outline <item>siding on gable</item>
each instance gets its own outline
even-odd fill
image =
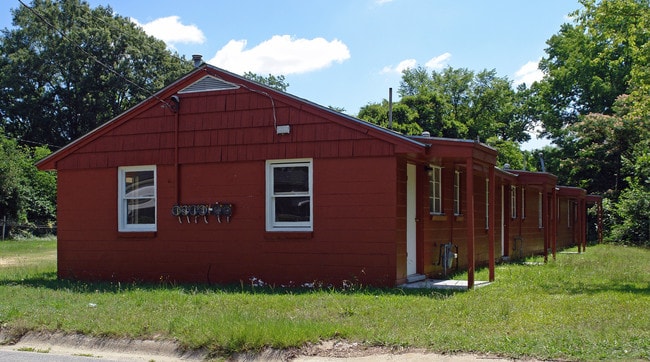
[[[98,139],[85,145],[58,162],[57,169],[116,167],[127,165],[150,164],[174,164],[176,141],[178,138],[178,160],[180,164],[219,162],[229,162],[308,157],[319,158],[385,156],[394,154],[395,146],[388,142],[380,140],[356,129],[342,126],[305,109],[296,109],[276,100],[274,110],[268,97],[242,89],[233,91],[181,95],[180,111],[178,115],[158,104],[117,126]],[[288,135],[277,135],[274,126],[274,111],[277,125],[289,125],[292,129]],[[178,116],[178,134],[175,133],[177,118]]]

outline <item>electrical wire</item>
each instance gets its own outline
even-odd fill
[[[58,149],[62,148],[61,146],[57,146],[45,143],[29,140],[21,138],[16,138],[16,137],[3,134],[2,137],[13,140],[20,143],[27,143],[42,146],[46,146],[51,149]]]
[[[25,4],[22,0],[18,0],[20,4],[26,8],[40,20],[58,34],[64,39],[72,44],[76,47],[83,53],[95,62],[128,83],[143,91],[163,104],[168,107],[171,108],[170,104],[156,95],[151,91],[141,86],[120,73],[112,67],[98,59],[98,58],[70,39],[66,34],[51,23],[40,13],[32,7]]]
[[[157,96],[149,90],[144,88],[126,77],[109,65],[101,61],[95,56],[84,49],[79,45],[71,40],[65,33],[56,27],[34,8],[27,5],[21,0],[18,0],[20,4],[29,10],[41,21],[57,33],[64,39],[68,41],[75,46],[95,62],[122,79],[148,94],[171,109],[173,109],[172,105]],[[276,108],[274,100],[270,94],[264,91],[253,89],[243,84],[236,84],[252,92],[268,97],[271,102],[272,108],[273,124],[275,129],[277,130],[277,123]],[[96,18],[94,19],[103,22],[106,26],[114,30],[116,30],[102,19]],[[170,53],[170,56],[181,61],[185,61],[187,60]]]
[[[273,98],[268,92],[251,88],[248,86],[244,84],[240,83],[234,83],[230,82],[233,84],[241,87],[251,92],[259,94],[268,97],[271,103],[272,109],[273,125],[276,131],[277,131],[277,124],[276,107],[275,102]],[[206,70],[208,69],[204,69],[209,75],[213,75]]]
[[[268,93],[264,91],[258,90],[253,89],[243,84],[236,84],[250,91],[251,92],[257,93],[261,95],[263,95],[269,98],[271,102],[272,108],[272,114],[274,123],[274,127],[277,132],[277,124],[276,109],[274,100],[272,96]]]

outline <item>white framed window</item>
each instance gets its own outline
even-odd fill
[[[517,216],[517,187],[515,186],[511,186],[511,218],[516,220]]]
[[[454,174],[454,193],[453,197],[454,203],[454,214],[456,215],[460,215],[461,213],[460,198],[460,171],[456,170]]]
[[[524,220],[525,218],[525,203],[526,205],[525,199],[526,201],[525,194],[525,187],[522,187],[521,190],[521,219]]]
[[[538,194],[538,228],[541,229],[543,228],[543,194],[544,193],[540,192]]]
[[[132,231],[137,232],[156,231],[157,227],[157,201],[156,165],[149,165],[143,166],[120,167],[118,170],[118,230],[127,232]]]
[[[313,231],[313,159],[292,159],[290,160],[266,160],[266,182],[267,188],[266,195],[266,231]]]
[[[442,214],[441,183],[441,167],[437,166],[431,166],[431,170],[429,172],[429,196],[430,214]]]
[[[489,206],[490,208],[489,201],[490,194],[489,191],[489,178],[485,178],[485,216],[486,214],[485,221],[485,229],[489,231],[489,221],[490,223],[489,217],[490,213],[489,212]]]

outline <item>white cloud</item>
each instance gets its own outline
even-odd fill
[[[202,31],[195,25],[185,25],[180,22],[180,16],[170,16],[168,17],[159,18],[144,24],[139,23],[137,19],[131,18],[130,20],[142,28],[149,35],[164,41],[169,47],[173,48],[175,44],[184,43],[192,43],[201,44],[205,41],[205,37]]]
[[[543,77],[542,71],[538,69],[538,61],[529,61],[515,72],[514,84],[517,85],[524,83],[529,86],[536,81],[540,81]]]
[[[436,70],[444,68],[447,64],[447,62],[451,57],[451,53],[447,52],[431,59],[427,62],[425,64],[426,67],[432,69]]]
[[[302,38],[297,39],[287,35],[276,35],[272,38],[246,50],[247,40],[231,40],[210,59],[207,63],[220,67],[232,72],[242,74],[248,71],[255,73],[284,75],[304,73],[328,67],[334,62],[340,63],[350,58],[350,52],[346,45],[339,40],[328,41],[323,38],[306,39]]]
[[[396,73],[401,74],[403,70],[410,69],[414,69],[417,65],[417,61],[414,59],[405,59],[400,62],[397,66],[386,66],[381,70],[380,74],[392,73]],[[436,70],[442,68],[447,65],[447,61],[451,58],[451,54],[447,52],[431,59],[425,63],[425,67]]]
[[[375,0],[376,4],[381,5],[392,2],[394,0]]]
[[[382,69],[380,73],[382,74],[389,73],[396,73],[400,74],[405,70],[410,68],[414,68],[418,62],[414,59],[406,59],[402,61],[395,67],[391,66],[386,66]]]

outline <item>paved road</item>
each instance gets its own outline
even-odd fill
[[[54,347],[50,349],[34,349],[34,351],[19,351],[17,346],[0,346],[0,362],[100,362],[149,361],[163,362],[178,361],[180,358],[169,356],[153,355],[144,353],[140,354],[134,354],[122,352],[98,351],[91,353],[88,349],[78,350],[67,348]]]
[[[93,361],[119,361],[114,359],[105,359],[101,358],[67,355],[60,355],[48,353],[31,352],[23,351],[16,351],[0,350],[0,362],[77,362],[82,361],[86,362]]]

